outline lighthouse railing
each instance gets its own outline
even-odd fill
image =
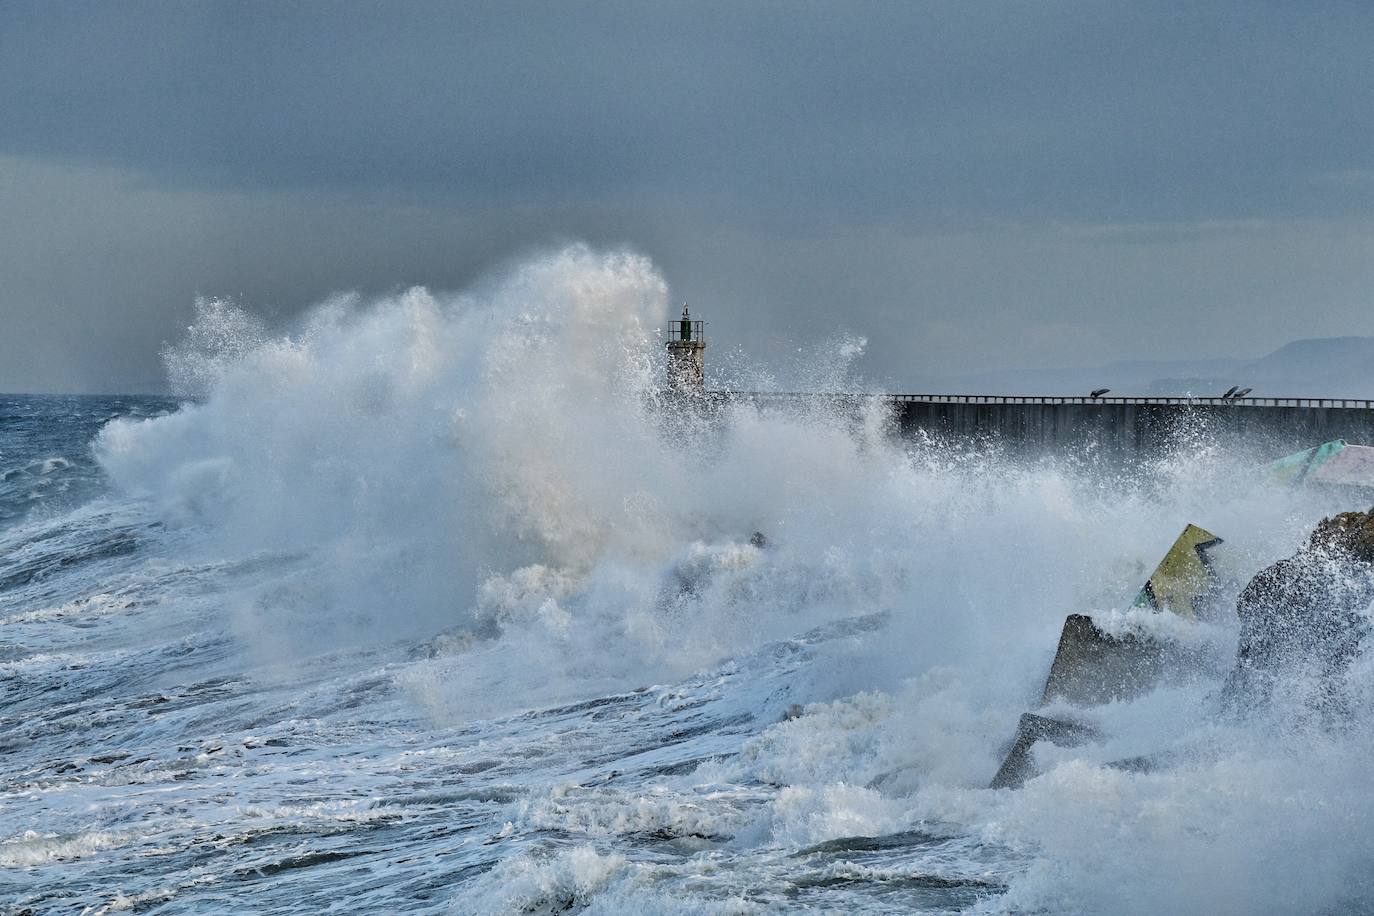
[[[693,319],[675,319],[670,321],[667,326],[666,339],[667,343],[698,342],[705,342],[704,329],[705,321]]]

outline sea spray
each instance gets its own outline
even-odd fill
[[[212,391],[226,372],[265,342],[268,336],[266,323],[230,299],[215,297],[198,296],[194,303],[194,320],[180,340],[163,347],[162,354],[169,388],[175,396],[186,399],[205,398]]]
[[[309,551],[318,569],[307,613],[369,619],[401,631],[462,622],[473,600],[479,569],[515,569],[523,559],[584,566],[606,537],[637,544],[633,492],[623,466],[639,462],[660,445],[640,406],[652,376],[650,338],[664,313],[665,286],[642,258],[571,249],[523,267],[479,295],[439,297],[418,289],[367,304],[338,298],[309,313],[295,333],[248,343],[230,337],[232,362],[215,353],[201,359],[218,373],[204,400],[161,423],[110,425],[96,448],[117,485],[155,498],[170,521],[209,525],[229,550]],[[217,326],[254,326],[220,307],[207,315]],[[225,336],[192,333],[195,341]]]
[[[415,289],[373,301],[338,296],[309,313],[293,333],[272,336],[222,302],[206,307],[173,366],[194,362],[211,382],[205,399],[168,418],[107,426],[96,448],[117,484],[155,499],[172,522],[207,526],[228,552],[271,551],[303,557],[294,576],[243,598],[244,627],[281,653],[283,637],[304,652],[334,644],[460,629],[518,639],[546,685],[568,671],[624,683],[679,675],[757,643],[839,616],[890,612],[904,649],[875,665],[873,677],[896,678],[956,659],[994,669],[1045,651],[1064,612],[1119,599],[1139,578],[1127,559],[1152,555],[1196,512],[1274,516],[1280,503],[1210,507],[1197,498],[1226,486],[1230,469],[1210,454],[1201,468],[1185,457],[1138,481],[1046,461],[1014,462],[991,452],[947,453],[935,444],[897,440],[879,402],[855,418],[823,398],[761,412],[741,403],[716,421],[685,412],[662,396],[658,330],[667,312],[667,285],[642,256],[574,247],[532,260],[457,296]],[[835,358],[816,361],[819,387],[838,388],[860,342],[847,339]],[[767,535],[766,550],[745,545],[755,530]]]

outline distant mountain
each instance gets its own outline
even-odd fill
[[[1243,360],[1218,360],[1208,361],[1141,361],[1119,362],[1096,367],[1060,369],[1005,370],[972,374],[946,379],[944,387],[959,393],[988,394],[1077,395],[1101,387],[1111,388],[1114,394],[1173,393],[1154,390],[1157,380],[1164,378],[1184,378],[1213,377],[1224,374],[1241,365]]]
[[[953,393],[985,394],[1080,395],[1098,387],[1111,387],[1113,395],[1180,395],[1217,396],[1233,385],[1252,388],[1256,397],[1319,397],[1374,398],[1374,337],[1344,337],[1297,340],[1261,358],[1248,360],[1231,358],[1178,361],[1124,361],[1091,368],[1004,370],[924,380],[926,384]]]
[[[1262,379],[1266,389],[1272,388],[1275,395],[1374,398],[1374,337],[1342,337],[1294,341],[1245,367],[1257,379]]]

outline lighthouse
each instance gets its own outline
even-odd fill
[[[704,321],[691,319],[688,307],[684,302],[680,317],[669,322],[666,346],[668,353],[668,382],[670,391],[683,394],[704,394]]]

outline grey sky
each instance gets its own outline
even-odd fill
[[[863,372],[905,388],[932,374],[1010,366],[1094,364],[1129,357],[1254,356],[1296,337],[1374,333],[1374,5],[1363,3],[914,3],[72,4],[3,2],[0,18],[0,390],[131,390],[159,385],[158,346],[184,326],[195,293],[232,294],[280,321],[337,289],[377,291],[417,282],[451,289],[520,252],[572,239],[634,246],[653,257],[673,287],[745,353],[775,362],[804,340],[850,330],[872,341]]]

